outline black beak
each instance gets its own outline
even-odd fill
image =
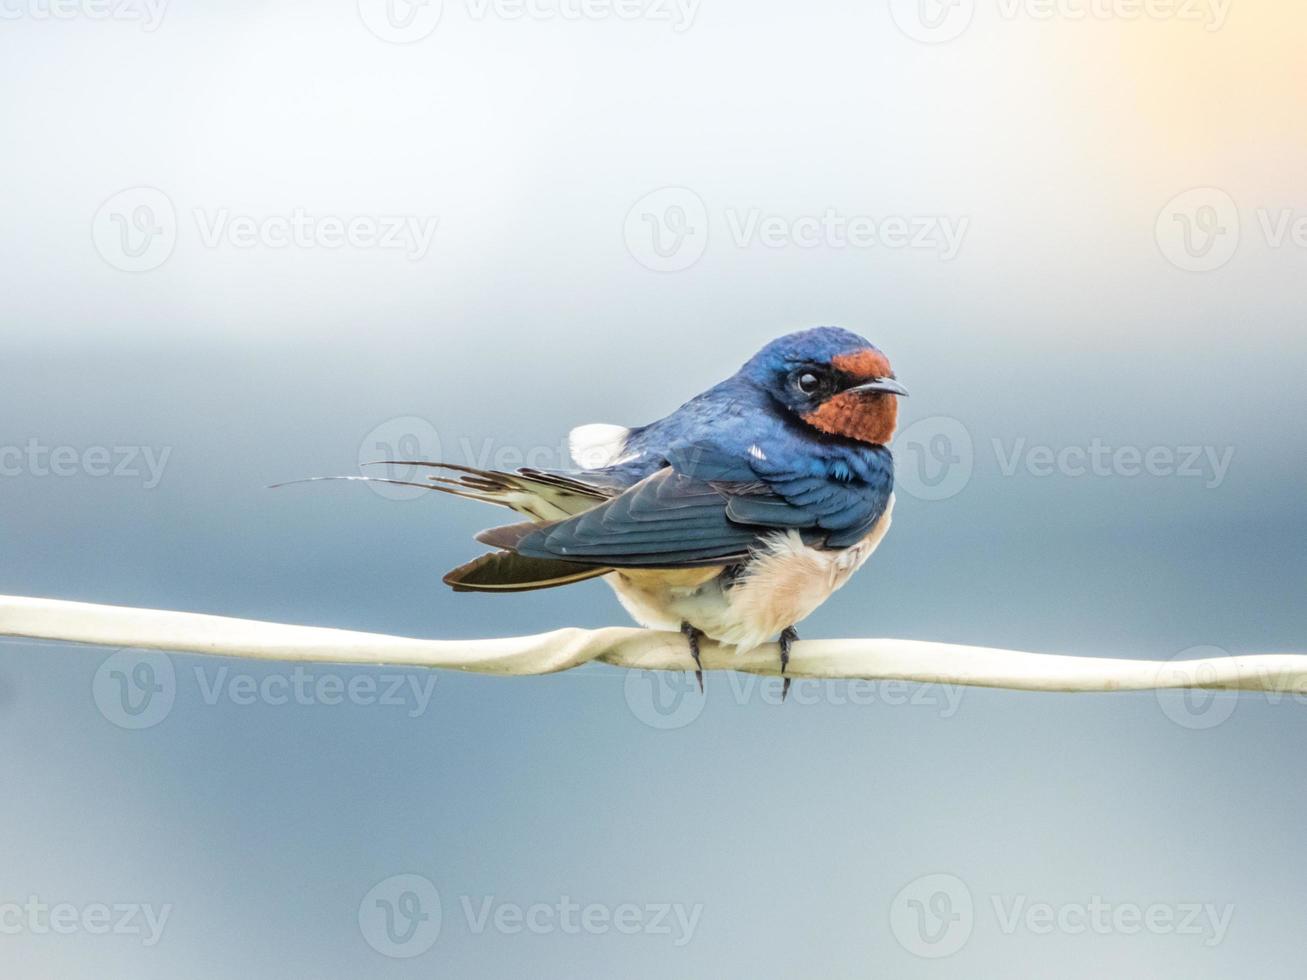
[[[868,392],[885,393],[904,397],[908,396],[908,392],[896,379],[889,377],[874,379],[846,390],[857,392]]]

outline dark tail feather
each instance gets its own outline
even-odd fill
[[[557,587],[606,574],[610,569],[556,560],[522,557],[507,550],[485,554],[449,572],[443,577],[443,581],[457,592],[517,592]]]
[[[524,522],[516,524],[499,526],[478,532],[475,536],[475,540],[495,548],[509,550],[515,550],[522,539],[535,531],[540,529],[542,525],[534,522]]]

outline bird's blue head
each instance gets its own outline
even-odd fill
[[[884,445],[891,441],[897,424],[898,398],[908,392],[898,383],[886,356],[866,339],[839,327],[819,327],[782,336],[765,346],[741,368],[740,377],[768,392],[780,406],[804,423],[820,431],[866,443]]]

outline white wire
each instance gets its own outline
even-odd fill
[[[477,640],[440,641],[186,613],[0,595],[0,635],[122,648],[152,649],[264,660],[434,667],[500,675],[535,675],[567,670],[595,660],[623,668],[684,671],[694,669],[685,640],[681,635],[632,628],[568,629],[528,636]],[[794,645],[788,673],[793,677],[908,681],[1040,691],[1091,692],[1193,687],[1307,693],[1307,654],[1265,654],[1176,661],[1154,661],[1054,655],[903,639],[804,640]],[[701,645],[704,669],[779,674],[778,650],[773,644],[742,654],[706,641]]]

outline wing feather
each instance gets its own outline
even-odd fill
[[[680,446],[666,454],[669,464],[619,495],[569,519],[544,524],[519,539],[514,548],[522,555],[614,567],[690,567],[741,560],[776,530],[798,530],[808,543],[840,548],[853,543],[869,532],[886,508],[892,489],[892,466],[887,463],[883,475],[868,469],[869,478],[836,479],[810,470],[759,472],[754,457],[740,458],[714,446]]]

